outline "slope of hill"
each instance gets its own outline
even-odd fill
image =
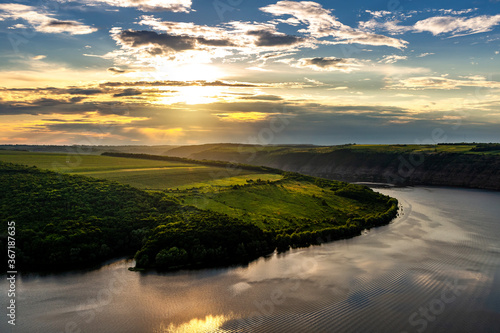
[[[331,179],[353,182],[379,182],[403,185],[433,185],[469,187],[500,190],[500,151],[496,149],[494,145],[475,144],[465,145],[352,145],[310,148],[306,147],[252,146],[245,145],[234,147],[224,145],[193,153],[187,157],[198,159],[211,159],[261,165]],[[182,152],[183,146],[175,149],[176,154]]]

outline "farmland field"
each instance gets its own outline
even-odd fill
[[[360,217],[384,212],[387,208],[378,202],[371,204],[367,201],[362,202],[337,195],[328,187],[322,187],[310,181],[304,180],[299,181],[292,179],[284,179],[276,181],[247,181],[245,186],[212,187],[208,190],[190,189],[169,192],[186,204],[202,209],[208,209],[250,222],[266,230],[275,230],[291,228],[297,231],[307,231],[325,228],[332,225],[332,219],[340,225],[345,224],[348,218]]]
[[[21,164],[64,173],[75,174],[117,181],[121,183],[130,185],[141,189],[162,190],[169,188],[180,188],[219,185],[242,184],[248,179],[278,180],[282,176],[239,169],[230,169],[178,162],[125,158],[94,155],[85,155],[50,153],[40,153],[0,150],[0,161]]]

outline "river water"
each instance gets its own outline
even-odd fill
[[[411,188],[376,189],[401,200],[402,214],[389,225],[373,229],[356,238],[334,242],[259,259],[244,267],[240,266],[220,269],[209,269],[160,274],[131,272],[127,270],[134,262],[123,260],[111,263],[96,270],[44,276],[22,274],[18,277],[16,298],[17,310],[16,327],[8,325],[5,315],[0,324],[1,332],[319,332],[500,332],[500,192],[452,188],[417,187]],[[7,283],[2,281],[2,290],[7,290]]]

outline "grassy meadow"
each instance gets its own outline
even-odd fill
[[[130,185],[140,189],[159,190],[170,188],[180,188],[210,186],[226,186],[236,184],[244,184],[247,179],[257,179],[274,180],[281,179],[279,175],[262,173],[240,169],[235,170],[180,162],[164,161],[103,156],[97,155],[86,155],[51,153],[39,153],[19,151],[0,150],[0,161],[26,165],[63,173],[74,174],[111,180]]]
[[[386,207],[375,204],[371,204],[336,195],[330,187],[322,187],[312,181],[288,179],[270,180],[246,180],[244,185],[212,187],[207,190],[207,188],[195,188],[169,192],[183,203],[202,209],[208,209],[250,222],[265,230],[292,229],[296,231],[310,231],[328,227],[333,223],[344,224],[349,218],[360,217],[370,214],[384,213]]]

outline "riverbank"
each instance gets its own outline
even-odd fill
[[[167,155],[186,157],[200,159],[211,159],[260,165],[320,177],[350,182],[381,182],[405,186],[415,185],[451,186],[500,190],[500,151],[488,150],[479,144],[446,145],[351,145],[326,147],[227,145],[208,145],[179,147],[166,151]],[[492,144],[491,149],[497,149]]]

